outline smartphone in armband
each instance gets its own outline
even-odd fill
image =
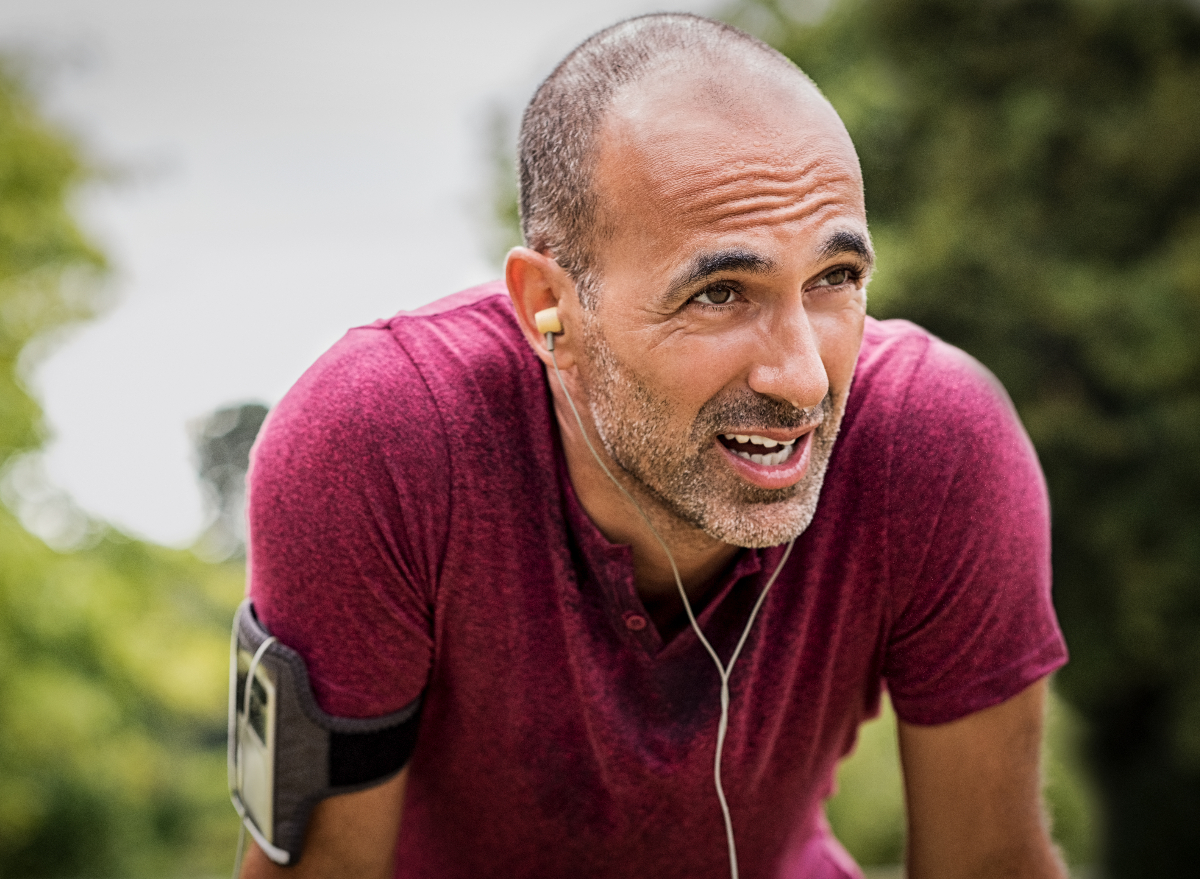
[[[269,858],[278,865],[294,864],[300,859],[305,831],[315,804],[326,797],[373,787],[392,777],[406,765],[416,744],[421,704],[420,697],[399,711],[377,718],[341,718],[326,713],[317,706],[303,658],[266,631],[248,599],[241,604],[234,619],[231,647],[227,761],[230,797],[246,829]]]

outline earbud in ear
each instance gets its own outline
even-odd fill
[[[562,325],[558,313],[557,307],[552,307],[536,312],[535,317],[535,321],[538,332],[542,334],[553,333],[555,334],[563,332]]]
[[[535,322],[537,330],[546,337],[547,348],[550,352],[554,350],[553,335],[562,333],[563,329],[557,307],[552,307],[535,312]]]

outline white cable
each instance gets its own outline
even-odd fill
[[[602,470],[630,502],[666,555],[671,567],[678,590],[691,626],[716,666],[721,682],[720,698],[721,704],[714,761],[714,782],[724,821],[729,853],[731,879],[739,879],[738,863],[731,816],[721,781],[721,760],[728,726],[729,692],[729,680],[733,667],[747,640],[750,630],[767,594],[782,570],[793,548],[795,537],[789,542],[779,563],[755,603],[743,632],[727,665],[723,664],[712,645],[699,627],[672,554],[641,506],[631,494],[612,474],[598,454],[591,442],[578,411],[566,387],[557,362],[552,333],[546,333],[547,348],[551,355],[555,373],[587,447]]]
[[[243,821],[239,821],[239,833],[235,857],[235,862],[232,877],[232,879],[239,879],[245,848],[246,827]]]

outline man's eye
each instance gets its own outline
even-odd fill
[[[819,284],[826,286],[838,286],[856,280],[857,275],[854,271],[848,268],[839,268],[828,273],[820,279]]]
[[[707,289],[697,294],[693,297],[693,301],[703,304],[710,305],[723,305],[731,303],[733,301],[735,294],[731,288],[722,286],[715,286]]]

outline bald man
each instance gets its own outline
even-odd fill
[[[866,318],[866,286],[874,263],[857,155],[841,121],[813,84],[782,55],[735,29],[691,15],[634,18],[595,35],[570,54],[541,86],[524,114],[520,144],[522,221],[526,244],[508,254],[504,279],[351,332],[307,372],[273,413],[255,451],[250,484],[250,594],[264,626],[305,658],[320,707],[339,717],[378,717],[421,702],[420,730],[408,766],[378,787],[324,800],[313,815],[295,876],[860,877],[822,817],[834,770],[887,688],[898,715],[908,817],[910,877],[1063,877],[1042,818],[1038,761],[1046,678],[1066,657],[1049,598],[1048,502],[1035,456],[1003,392],[980,365],[911,324]],[[255,848],[243,875],[284,875]]]

